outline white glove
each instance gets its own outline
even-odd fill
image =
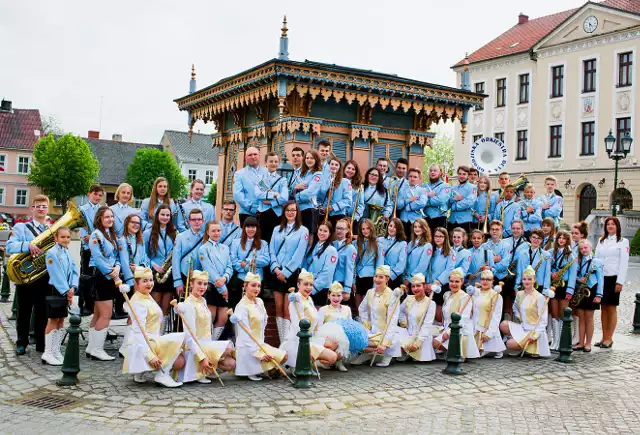
[[[555,292],[549,289],[544,289],[546,290],[543,290],[542,294],[548,297],[549,299],[553,299],[555,296]],[[546,295],[545,293],[546,291]]]
[[[496,293],[501,293],[502,289],[502,286],[498,285],[497,285],[495,286],[494,287],[494,291],[498,292]]]
[[[124,294],[129,293],[130,289],[130,286],[126,284],[121,284],[119,287],[119,291]]]
[[[465,289],[466,293],[470,296],[472,296],[476,293],[476,289],[475,286],[471,285],[470,285]]]
[[[434,293],[438,294],[440,293],[442,289],[440,285],[434,284],[433,284],[431,288],[431,289]]]

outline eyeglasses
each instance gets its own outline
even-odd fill
[[[33,208],[38,209],[44,210],[48,209],[48,205],[46,204],[43,204],[39,205],[33,205]]]
[[[235,209],[223,208],[223,211],[228,212],[235,212]]]
[[[284,211],[287,213],[293,213],[297,212],[297,209],[288,209]]]
[[[377,178],[380,176],[377,174],[372,173],[368,175],[370,176],[368,177],[373,177]]]
[[[202,218],[189,218],[189,221],[197,222],[205,220]]]

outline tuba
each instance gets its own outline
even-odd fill
[[[88,227],[84,215],[72,201],[67,203],[68,210],[64,215],[49,228],[32,240],[31,243],[40,248],[43,252],[40,256],[33,258],[30,253],[21,253],[12,255],[9,259],[7,265],[7,273],[10,280],[17,284],[22,285],[29,284],[41,278],[46,273],[45,252],[55,245],[54,235],[59,227],[66,226],[72,230],[76,228],[83,227],[88,230]]]

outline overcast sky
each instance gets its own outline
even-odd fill
[[[533,18],[580,6],[585,2],[578,0],[459,0],[453,1],[325,0],[321,2],[248,0],[222,1],[112,0],[108,1],[0,0],[0,96],[13,101],[14,108],[38,108],[42,114],[56,116],[65,131],[85,136],[88,130],[101,130],[102,139],[120,132],[127,141],[158,143],[165,129],[187,130],[186,114],[178,111],[173,100],[188,93],[191,64],[195,62],[198,89],[277,56],[282,16],[287,15],[289,31],[289,53],[292,60],[312,60],[374,70],[444,85],[455,85],[455,75],[449,68],[464,56],[465,51],[472,52],[517,23],[518,12],[523,12]],[[211,131],[210,125],[198,123],[195,130]]]

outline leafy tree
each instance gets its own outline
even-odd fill
[[[163,177],[167,179],[169,184],[170,192],[172,198],[180,198],[185,196],[187,192],[186,185],[188,181],[182,174],[175,159],[168,152],[153,148],[139,148],[127,170],[126,182],[133,186],[134,196],[138,198],[145,198],[149,196],[153,187],[154,180],[159,177]]]
[[[212,183],[210,187],[210,189],[205,199],[205,201],[211,204],[211,205],[216,206],[217,192],[217,183]]]
[[[631,255],[635,255],[636,256],[640,255],[640,229],[638,229],[630,243],[630,251]]]
[[[60,125],[60,123],[58,119],[52,115],[48,115],[46,116],[42,116],[41,119],[43,127],[43,131],[44,135],[52,134],[55,135],[63,135],[64,131]]]
[[[28,177],[29,184],[38,187],[53,200],[57,200],[63,203],[63,208],[66,212],[66,202],[75,196],[85,194],[94,182],[100,170],[100,166],[88,143],[79,137],[68,134],[55,140],[52,133],[39,140],[34,149],[34,157]]]
[[[437,131],[431,147],[425,147],[424,156],[423,178],[426,182],[429,178],[428,173],[429,166],[436,163],[443,167],[443,173],[447,169],[446,173],[450,176],[453,174],[454,154],[454,140],[452,136]]]

